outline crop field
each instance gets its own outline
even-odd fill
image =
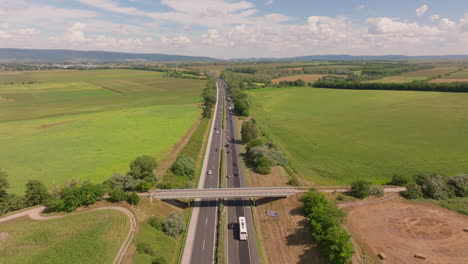
[[[150,154],[161,160],[182,137],[200,116],[201,110],[198,105],[205,81],[169,78],[163,78],[162,73],[130,70],[97,70],[95,71],[77,71],[33,72],[24,74],[39,83],[28,84],[0,85],[0,132],[0,167],[10,174],[11,191],[20,193],[28,179],[40,179],[47,185],[60,184],[67,179],[79,179],[97,182],[104,180],[116,171],[125,173],[128,165],[137,155]],[[0,79],[6,75],[0,75]]]
[[[42,221],[31,220],[26,217],[0,224],[0,232],[2,236],[0,242],[0,264],[53,263],[87,263],[108,264],[112,262],[125,238],[130,227],[128,218],[124,213],[113,210],[98,211],[82,213],[61,218]]]
[[[272,79],[273,84],[274,83],[278,83],[282,81],[295,81],[301,79],[306,82],[314,82],[318,80],[324,76],[327,76],[323,74],[302,74],[304,75],[299,75],[280,77],[281,78]]]
[[[402,74],[385,77],[384,78],[372,81],[370,82],[379,82],[386,83],[390,82],[401,83],[410,82],[418,80],[425,80],[429,78],[433,78],[439,76],[443,76],[454,72],[460,68],[458,67],[439,67],[437,68],[427,69],[407,72]]]
[[[464,69],[464,70],[454,73],[446,77],[448,79],[468,79],[468,69]]]
[[[411,176],[421,172],[434,172],[449,176],[468,172],[468,94],[440,93],[432,92],[382,91],[350,91],[302,87],[281,89],[275,88],[249,91],[253,102],[252,116],[257,119],[265,132],[281,147],[292,162],[292,166],[302,175],[313,182],[321,184],[346,184],[358,179],[366,179],[376,183],[384,183],[390,180],[394,173]]]

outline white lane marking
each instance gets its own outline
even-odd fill
[[[207,225],[208,219],[209,218],[206,218],[205,225]]]
[[[206,249],[205,248],[205,240],[203,240],[203,243],[202,250]]]

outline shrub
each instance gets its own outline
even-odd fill
[[[162,225],[163,232],[167,233],[166,234],[175,238],[178,235],[185,231],[185,221],[184,216],[180,213],[176,212],[172,212],[170,215],[163,220]]]
[[[136,189],[141,192],[146,192],[152,188],[155,184],[155,181],[151,179],[146,179],[148,180],[144,180],[139,183]]]
[[[241,134],[242,141],[245,143],[247,143],[258,138],[260,134],[260,130],[257,125],[254,119],[249,120],[251,121],[246,121],[242,123]]]
[[[290,185],[295,186],[299,186],[300,184],[300,183],[297,177],[293,177],[289,179],[287,184]]]
[[[358,181],[354,181],[351,185],[351,189],[350,194],[355,197],[361,199],[362,199],[369,196],[370,195],[370,191],[371,183],[367,181],[361,180],[356,180]]]
[[[127,197],[126,193],[123,190],[119,189],[114,189],[109,192],[109,196],[108,200],[112,202],[119,202],[125,200]]]
[[[271,173],[271,165],[270,161],[266,158],[265,157],[261,157],[256,161],[254,169],[256,173],[266,175]]]
[[[167,264],[167,261],[161,256],[160,256],[156,258],[152,261],[152,264]]]
[[[137,252],[141,254],[148,254],[152,256],[153,256],[157,253],[156,252],[153,247],[149,244],[145,243],[139,243],[137,246]]]
[[[149,225],[156,229],[161,230],[162,230],[162,222],[160,218],[155,216],[150,216],[152,217],[149,217],[147,221]]]
[[[384,195],[384,190],[381,188],[376,186],[372,186],[370,189],[370,194],[376,196],[380,197]]]
[[[453,177],[448,180],[448,183],[454,190],[455,195],[459,197],[464,197],[468,196],[468,174],[463,174],[465,175],[458,175]]]
[[[439,200],[447,199],[454,195],[445,181],[443,176],[435,174],[425,174],[423,175],[419,175],[416,179],[416,183],[421,186],[422,192],[425,197],[428,198]]]
[[[406,185],[406,191],[402,192],[401,191],[401,195],[407,199],[414,199],[421,198],[423,195],[421,187],[418,184],[414,183],[410,183]]]
[[[136,205],[140,202],[140,198],[137,193],[133,192],[132,192],[128,194],[127,195],[126,199],[127,203],[128,203],[132,205]]]
[[[66,187],[60,192],[60,200],[52,200],[47,203],[48,205],[52,205],[54,210],[70,212],[75,210],[76,208],[80,206],[92,204],[101,199],[104,194],[103,186],[96,184],[96,185],[85,183],[82,186]]]
[[[192,158],[184,156],[179,156],[172,166],[171,167],[171,171],[175,174],[181,176],[189,177],[191,180],[194,176],[195,172],[195,162]]]
[[[397,174],[394,174],[392,178],[392,179],[389,184],[391,185],[400,186],[406,186],[409,182],[409,178],[405,176]]]

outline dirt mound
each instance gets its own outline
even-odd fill
[[[380,203],[349,208],[346,226],[358,243],[372,258],[376,259],[378,253],[383,252],[387,257],[387,263],[454,263],[468,263],[468,251],[466,247],[468,243],[468,237],[463,229],[468,223],[468,217],[445,209],[432,204],[393,200]],[[426,260],[414,259],[415,254],[426,256]]]

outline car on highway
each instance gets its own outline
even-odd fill
[[[237,166],[238,165],[235,161],[233,164],[233,166]]]
[[[234,176],[238,176],[238,173],[234,173]]]
[[[230,178],[230,175],[225,176],[228,178]]]
[[[208,174],[211,175],[212,174],[212,170],[208,170]]]
[[[219,132],[220,131],[216,130],[216,134],[219,134]]]
[[[234,229],[236,224],[234,223],[228,223],[228,229]]]

